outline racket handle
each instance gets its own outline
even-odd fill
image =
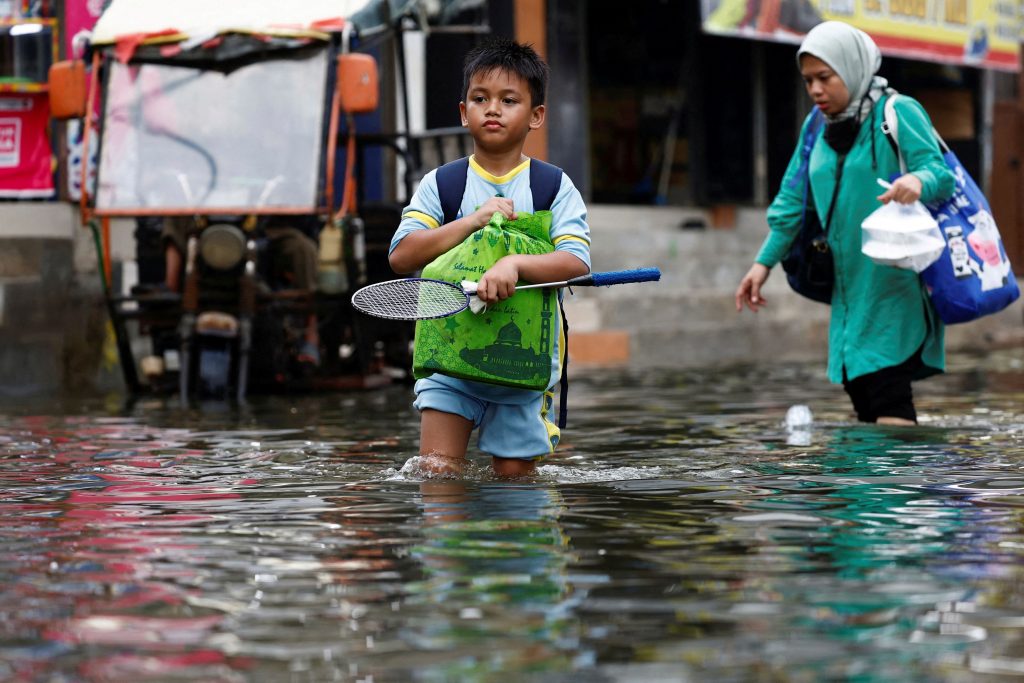
[[[618,284],[659,281],[662,274],[658,268],[641,268],[631,270],[599,272],[576,277],[565,281],[538,283],[517,286],[516,291],[539,288],[555,288],[579,286],[608,286]]]
[[[618,284],[659,281],[662,274],[658,268],[641,268],[630,270],[601,272],[593,273],[568,280],[566,286],[608,286]]]

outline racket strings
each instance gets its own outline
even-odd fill
[[[426,280],[409,279],[385,282],[363,288],[353,295],[352,303],[358,309],[369,314],[389,319],[404,320],[425,319],[443,317],[461,311],[467,306],[468,296],[456,286],[448,283]]]

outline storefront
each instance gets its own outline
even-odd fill
[[[993,167],[993,115],[998,103],[1017,99],[1019,5],[1012,1],[916,0],[703,0],[699,2],[631,2],[628,11],[611,11],[603,4],[549,0],[547,7],[549,58],[553,71],[549,157],[571,172],[593,202],[712,206],[723,205],[765,205],[776,190],[791,155],[798,128],[809,106],[793,57],[805,31],[822,20],[839,18],[872,34],[885,56],[881,73],[899,90],[921,100],[939,131],[976,177],[987,184]],[[584,112],[575,129],[557,110]]]
[[[53,125],[50,119],[47,85],[49,68],[54,61],[73,54],[75,37],[93,26],[103,6],[103,0],[66,0],[62,2],[17,0],[0,0],[0,199],[48,199],[76,195],[74,184],[80,181],[81,173],[66,173],[68,166],[78,169],[82,155],[78,143],[77,125]]]
[[[55,193],[51,163],[52,157],[48,122],[49,110],[46,89],[48,69],[58,53],[57,22],[46,3],[30,6],[15,2],[0,3],[0,198],[17,199],[51,197]]]

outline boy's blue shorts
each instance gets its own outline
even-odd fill
[[[458,379],[442,375],[434,375],[416,381],[414,388],[416,398],[413,405],[417,410],[432,409],[461,416],[471,421],[479,431],[479,449],[493,456],[530,460],[551,454],[560,439],[560,431],[553,420],[553,391],[538,392],[508,389]],[[506,397],[512,400],[508,402],[497,400]]]

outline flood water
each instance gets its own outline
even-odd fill
[[[0,681],[716,681],[999,681],[1024,676],[1024,350],[977,357],[953,357],[950,374],[916,385],[922,426],[902,429],[856,425],[841,390],[827,385],[819,365],[713,371],[587,372],[571,386],[570,425],[560,449],[530,481],[493,481],[484,458],[461,480],[425,480],[408,463],[416,452],[418,424],[407,386],[360,394],[257,399],[243,409],[206,405],[184,412],[171,403],[142,402],[126,409],[117,399],[4,406],[0,422]],[[810,429],[785,427],[787,408],[806,403],[815,415]]]

